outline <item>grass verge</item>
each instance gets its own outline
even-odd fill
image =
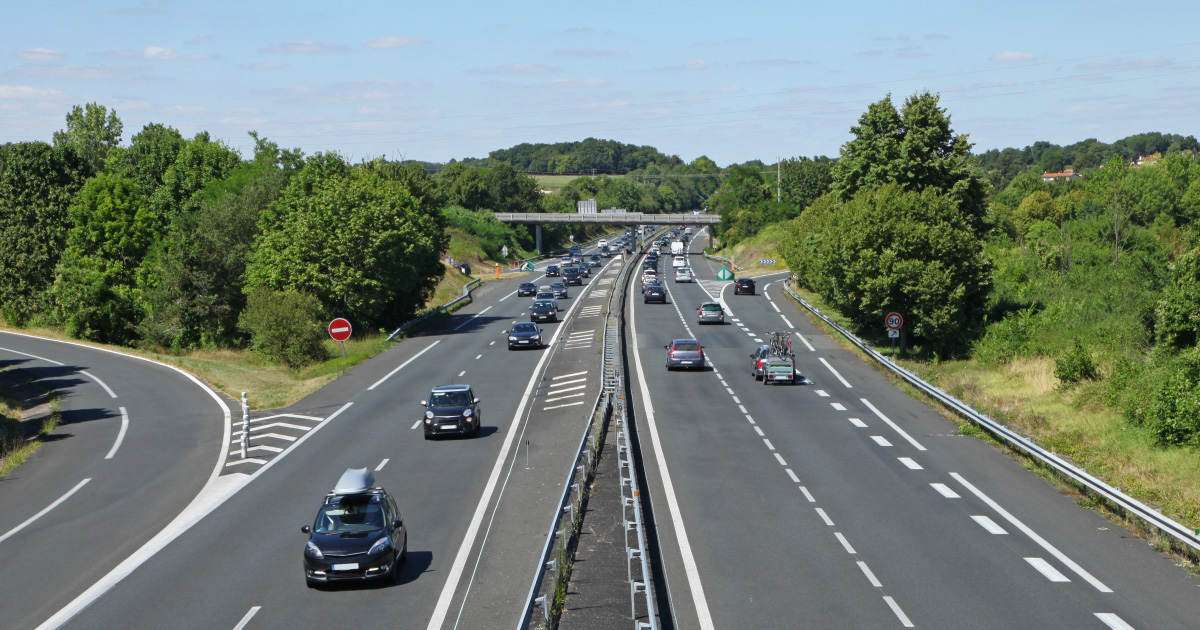
[[[739,276],[750,277],[789,270],[787,264],[778,250],[778,246],[786,231],[786,222],[769,225],[754,236],[731,247],[724,247],[711,254],[730,259],[743,268],[737,272]],[[763,260],[775,260],[775,263],[762,263]]]
[[[37,432],[32,435],[26,435],[27,429],[22,421],[22,412],[23,406],[20,401],[0,391],[0,480],[24,462],[39,449],[61,421],[60,403],[58,397],[51,397],[49,404],[49,410]]]

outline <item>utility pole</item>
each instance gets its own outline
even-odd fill
[[[777,156],[777,202],[781,202],[781,159]]]

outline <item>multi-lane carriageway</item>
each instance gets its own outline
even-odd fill
[[[0,333],[0,358],[65,391],[61,436],[0,486],[0,626],[16,628],[514,628],[586,414],[599,388],[601,305],[623,260],[615,259],[564,302],[564,323],[543,325],[554,344],[545,351],[507,352],[502,333],[529,305],[512,294],[517,279],[501,283],[454,316],[352,370],[291,408],[258,414],[250,431],[264,448],[240,458],[236,405],[176,371],[137,359],[48,340]],[[629,379],[672,614],[664,618],[679,628],[905,627],[974,628],[1194,628],[1200,618],[1195,581],[1164,556],[1072,501],[986,444],[960,436],[934,411],[896,391],[883,377],[812,327],[768,276],[765,295],[732,297],[697,253],[692,255],[699,284],[670,284],[671,305],[642,305],[634,287],[628,303]],[[398,499],[410,531],[410,558],[396,585],[308,590],[302,582],[300,525],[310,520],[321,497],[345,467],[366,465]],[[415,424],[432,385],[469,382],[482,399],[483,433],[478,439],[425,442]],[[771,330],[795,330],[802,386],[766,388],[749,377],[748,352]],[[661,346],[673,337],[698,336],[715,370],[666,373]],[[734,321],[724,326],[695,327],[693,308],[711,295],[726,302]]]

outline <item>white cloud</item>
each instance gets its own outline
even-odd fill
[[[266,48],[260,49],[260,52],[271,54],[317,54],[340,53],[349,52],[350,49],[344,46],[322,43],[310,40],[301,40],[303,41],[281,43]]]
[[[725,86],[707,89],[702,92],[706,94],[722,94],[739,93],[743,91],[743,88],[735,84],[731,84]]]
[[[481,74],[527,75],[544,74],[557,71],[558,68],[540,64],[522,63],[511,63],[495,67],[481,68],[476,68],[470,72]]]
[[[202,45],[206,45],[212,42],[214,38],[211,34],[201,36],[185,41],[185,44],[197,46]]]
[[[599,78],[589,78],[585,79],[557,79],[549,81],[546,85],[558,88],[592,88],[606,86],[610,84],[610,80]]]
[[[63,59],[66,56],[60,51],[52,49],[39,47],[16,50],[13,53],[15,57],[31,61],[55,61]]]
[[[165,114],[178,115],[199,115],[208,113],[210,111],[208,108],[201,106],[186,106],[176,105],[165,108],[161,111]]]
[[[184,54],[178,54],[171,46],[146,46],[141,53],[129,50],[111,50],[94,53],[95,56],[118,59],[130,59],[139,58],[154,61],[189,60],[196,60],[213,59],[213,55],[200,53]]]
[[[701,70],[712,68],[718,65],[716,62],[708,62],[704,60],[692,60],[677,66],[671,66],[666,69],[671,70],[682,70],[686,71]]]
[[[557,50],[553,52],[556,55],[583,58],[590,58],[624,56],[630,55],[628,50],[608,50],[586,49],[578,49],[576,50]]]
[[[167,60],[174,59],[176,56],[171,47],[147,46],[142,53],[143,58],[151,60]]]
[[[277,69],[286,67],[286,64],[276,61],[266,61],[268,62],[263,62],[251,64],[242,64],[243,68],[262,70],[266,70]]]
[[[386,36],[369,40],[364,45],[369,48],[380,49],[391,49],[419,45],[425,45],[431,42],[420,38],[391,36]]]
[[[28,86],[0,85],[0,98],[7,99],[28,99],[54,97],[60,94],[58,90],[50,88],[46,89]]]
[[[1003,51],[992,56],[990,60],[1003,62],[1018,61],[1031,61],[1036,60],[1037,56],[1032,53],[1028,53],[1015,51]]]
[[[27,76],[34,76],[58,79],[81,79],[85,80],[100,79],[116,79],[146,72],[148,68],[144,66],[125,66],[121,67],[93,66],[43,65],[27,65],[17,69],[14,73]]]

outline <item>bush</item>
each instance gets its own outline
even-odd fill
[[[1055,375],[1064,386],[1074,385],[1084,380],[1099,380],[1099,373],[1090,353],[1077,338],[1072,349],[1055,360]]]
[[[277,291],[259,287],[248,296],[247,306],[239,318],[238,327],[251,336],[250,348],[293,369],[328,358],[323,342],[326,333],[324,323],[325,315],[320,301],[314,296],[294,291]]]

